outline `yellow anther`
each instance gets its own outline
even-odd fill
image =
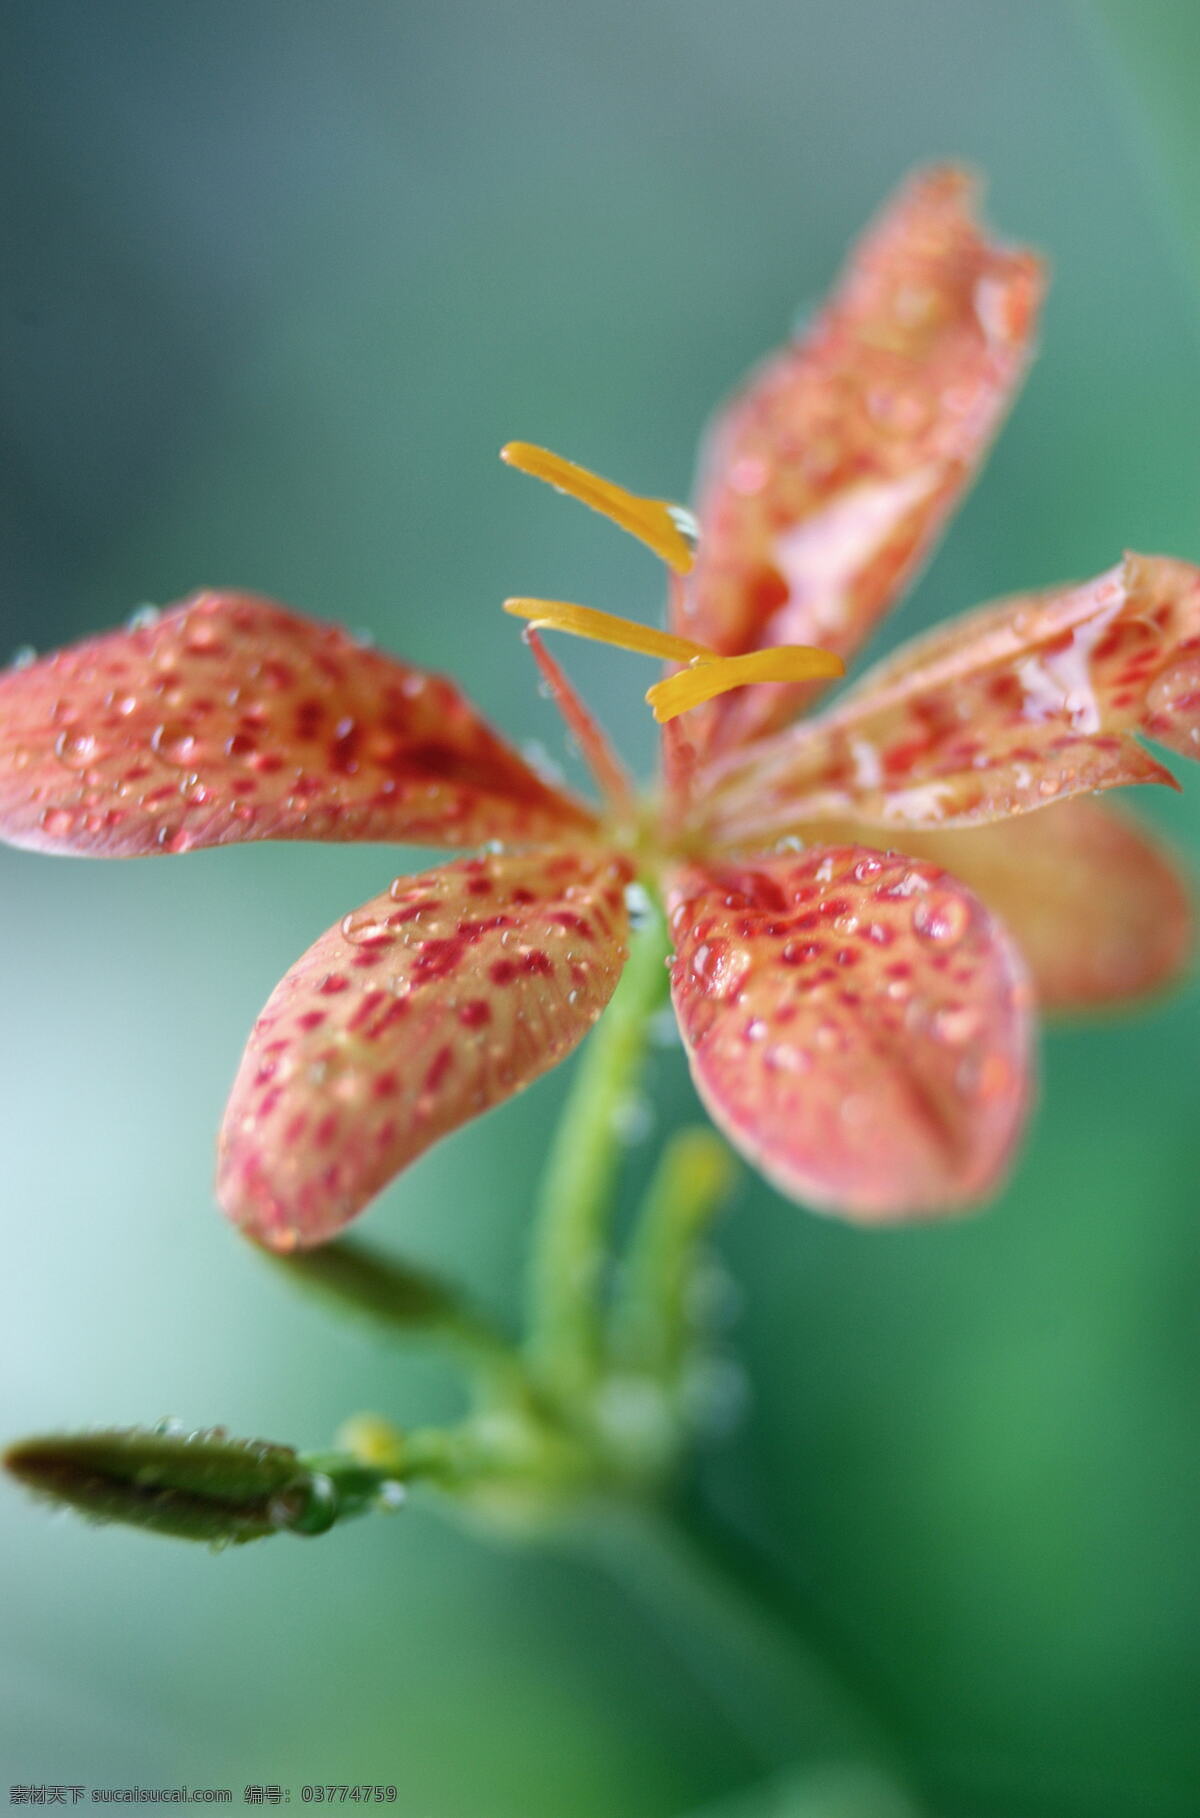
[[[716,653],[707,647],[688,639],[628,620],[603,611],[568,602],[519,597],[505,600],[503,609],[514,616],[528,620],[537,628],[548,628],[671,662],[708,664],[716,659]]]
[[[501,458],[519,471],[540,479],[594,509],[646,544],[677,573],[687,574],[693,565],[697,536],[695,521],[685,507],[666,501],[639,496],[554,453],[526,442],[509,442],[501,451]]]
[[[706,657],[651,687],[645,697],[653,709],[656,720],[663,723],[734,688],[755,683],[796,682],[840,677],[844,672],[843,660],[833,653],[815,647],[797,646],[776,646],[733,657]]]

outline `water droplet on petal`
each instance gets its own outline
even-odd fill
[[[952,1046],[960,1046],[971,1038],[977,1031],[980,1025],[980,1012],[976,1006],[955,1004],[942,1006],[934,1012],[930,1025],[931,1032],[936,1039]]]
[[[945,893],[934,893],[918,901],[913,910],[912,926],[918,937],[931,944],[939,946],[950,946],[962,939],[969,926],[970,913],[966,904],[961,898]]]
[[[183,768],[191,768],[199,754],[199,741],[190,728],[180,722],[164,722],[155,728],[150,741],[152,750],[165,762]]]
[[[86,768],[96,754],[96,740],[93,735],[65,730],[58,737],[54,746],[55,757],[68,768],[77,769]]]
[[[714,996],[735,997],[740,990],[750,967],[749,955],[742,949],[733,947],[728,941],[716,939],[699,944],[692,956],[691,969],[694,975]]]
[[[1147,691],[1145,704],[1148,716],[1165,718],[1186,728],[1190,725],[1189,743],[1200,744],[1200,653],[1191,652],[1167,668],[1156,678]]]
[[[371,909],[360,909],[351,912],[344,917],[340,925],[343,938],[352,945],[367,945],[389,943],[395,938],[382,915]]]

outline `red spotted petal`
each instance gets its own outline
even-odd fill
[[[1082,798],[1052,807],[1044,813],[977,828],[905,836],[906,851],[945,867],[978,894],[1011,932],[1030,969],[1040,1005],[1047,1010],[1073,1011],[1125,1002],[1166,987],[1186,968],[1195,941],[1190,894],[1170,854],[1144,830],[1109,805]]]
[[[1165,558],[1132,556],[1090,584],[1018,598],[984,609],[910,644],[871,673],[829,713],[769,739],[708,774],[706,810],[715,838],[722,842],[767,842],[816,822],[849,820],[890,829],[977,824],[1036,809],[1084,792],[1143,782],[1174,783],[1171,774],[1132,736],[1138,732],[1189,756],[1200,755],[1200,569]]]
[[[392,1177],[448,1132],[524,1087],[565,1056],[590,1028],[615,988],[626,955],[625,862],[600,849],[554,850],[473,858],[404,878],[323,935],[279,983],[252,1032],[231,1096],[221,1138],[219,1193],[228,1215],[264,1245],[282,1250],[321,1243],[339,1231]]]
[[[472,845],[488,839],[552,838],[593,823],[587,811],[547,786],[492,731],[450,682],[362,646],[341,630],[306,619],[258,597],[204,592],[146,623],[86,641],[0,678],[0,837],[18,845],[59,853],[123,857],[257,839],[403,840],[442,846]]]
[[[766,364],[719,420],[705,454],[699,491],[700,553],[676,628],[731,655],[774,643],[815,644],[847,656],[855,650],[922,560],[988,447],[1026,370],[1042,289],[1040,264],[1030,253],[1001,248],[984,237],[973,214],[973,184],[961,170],[935,169],[916,176],[893,200],[857,249],[830,304],[807,333]],[[709,726],[713,744],[728,745],[788,716],[813,687],[744,690],[719,704]]]
[[[720,1128],[786,1196],[862,1222],[885,1223],[960,1209],[994,1191],[1007,1164],[1026,1109],[1030,1072],[1029,988],[1019,957],[999,926],[972,893],[934,865],[845,845],[749,866],[689,867],[673,891],[673,992],[697,1088]]]

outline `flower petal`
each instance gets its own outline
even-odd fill
[[[1186,967],[1193,947],[1194,921],[1190,893],[1169,851],[1108,804],[1079,798],[1034,815],[984,827],[904,835],[905,851],[943,866],[968,885],[1004,923],[1029,965],[1041,1008],[1068,1012],[1120,1003],[1165,988]]]
[[[0,838],[47,852],[123,857],[257,839],[408,840],[430,845],[472,845],[490,838],[551,838],[593,824],[587,810],[547,786],[487,725],[450,682],[362,646],[344,632],[247,594],[203,592],[149,621],[81,643],[0,677]]]
[[[673,992],[698,1091],[721,1129],[786,1196],[867,1223],[893,1222],[961,1208],[996,1189],[1021,1125],[1029,1093],[1030,993],[1019,957],[1000,927],[970,892],[935,866],[853,845],[755,864],[688,868],[673,891]]]
[[[551,849],[536,853],[487,855],[404,878],[325,933],[282,979],[253,1029],[227,1108],[220,1144],[219,1195],[227,1214],[263,1245],[282,1250],[321,1243],[339,1231],[392,1177],[448,1132],[529,1084],[569,1052],[590,1028],[615,988],[626,954],[625,861],[601,849]]]
[[[693,584],[685,591],[676,629],[731,655],[773,643],[812,644],[846,656],[854,651],[921,562],[997,431],[1028,363],[1042,288],[1040,264],[1031,253],[1002,248],[985,238],[974,218],[972,181],[958,169],[938,168],[919,174],[898,193],[858,247],[832,300],[807,333],[767,363],[719,419],[705,452],[699,491],[700,548]],[[728,746],[763,725],[780,723],[813,691],[810,685],[742,694],[712,724],[712,743]]]
[[[1200,756],[1200,569],[1169,558],[1129,556],[1113,570],[1086,584],[1018,598],[985,608],[906,646],[865,677],[834,709],[712,769],[702,787],[714,839],[760,845],[814,823],[848,820],[886,829],[977,824],[1036,809],[1080,793],[1142,782],[1174,783],[1172,775],[1131,736],[1140,732],[1187,756]]]

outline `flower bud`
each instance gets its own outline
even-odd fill
[[[281,1531],[316,1533],[331,1527],[341,1511],[337,1486],[327,1472],[315,1471],[290,1447],[263,1441],[230,1439],[221,1427],[185,1433],[176,1423],[164,1422],[152,1429],[128,1428],[36,1437],[17,1442],[4,1457],[6,1469],[37,1496],[74,1509],[96,1523],[118,1522],[219,1547],[243,1543]]]

